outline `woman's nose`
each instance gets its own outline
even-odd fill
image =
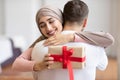
[[[49,24],[47,24],[47,31],[51,31],[52,30],[52,26]]]

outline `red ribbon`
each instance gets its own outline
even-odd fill
[[[63,68],[67,68],[69,72],[70,80],[74,80],[73,72],[72,68],[71,61],[81,62],[85,61],[85,57],[81,58],[75,57],[70,57],[73,53],[73,49],[71,49],[67,50],[67,46],[63,46],[62,49],[62,55],[55,55],[51,54],[51,57],[55,58],[54,59],[54,61],[62,62],[63,64]]]

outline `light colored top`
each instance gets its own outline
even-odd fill
[[[108,62],[108,61],[104,48],[96,46],[90,45],[91,44],[76,42],[78,43],[73,42],[75,43],[68,43],[64,45],[71,46],[83,46],[85,47],[86,61],[86,67],[83,69],[75,69],[73,70],[74,76],[74,80],[95,80],[96,73],[96,69],[102,70],[106,69]],[[45,70],[38,72],[33,73],[34,75],[35,80],[69,80],[69,76],[68,71],[67,69],[55,69],[51,70]],[[42,42],[37,43],[33,49],[32,58],[32,59],[37,61],[38,60],[42,61],[41,60],[43,59],[44,55],[48,53],[48,47],[45,47],[42,45],[44,41],[40,41]],[[74,32],[72,31],[63,31],[63,34]]]

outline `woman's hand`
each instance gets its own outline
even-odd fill
[[[40,71],[46,69],[50,69],[49,65],[50,65],[54,63],[53,58],[54,57],[50,57],[50,54],[49,54],[45,55],[45,56],[42,62],[36,62],[33,68],[34,71]]]
[[[55,45],[64,44],[69,42],[73,42],[74,40],[74,34],[58,34],[56,35],[55,35],[49,38],[44,42],[44,46]]]

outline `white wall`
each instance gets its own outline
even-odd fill
[[[50,5],[60,8],[62,10],[64,6],[64,4],[68,1],[70,0],[59,0],[59,2],[56,0],[44,0],[43,6],[44,5]]]
[[[37,35],[38,31],[35,21],[35,15],[37,10],[40,5],[40,1],[38,0],[5,0],[5,25],[6,23],[5,28],[5,33],[7,36],[14,37],[18,36],[23,37],[26,41],[27,39],[26,43],[27,41],[27,45],[30,45],[34,39],[35,37],[36,39],[36,33]]]
[[[115,50],[116,53],[117,51],[117,55],[118,67],[118,80],[120,80],[120,0],[116,0],[116,4],[118,4],[114,7],[116,7],[116,14],[114,14],[118,16],[114,17],[117,19],[114,20],[114,24],[115,23],[118,25],[114,25],[113,28],[116,28],[112,30],[114,30],[114,35],[116,39],[116,42],[114,46],[116,48],[113,48],[113,54]]]
[[[89,14],[88,22],[88,26],[86,30],[97,31],[105,31],[109,32],[111,23],[111,16],[110,18],[111,14],[111,9],[110,11],[111,7],[111,0],[85,0],[85,1],[88,5],[90,11]]]
[[[0,35],[3,35],[4,33],[4,3],[3,5],[4,1],[5,0],[0,0]]]
[[[112,54],[110,55],[115,56],[114,54],[116,54],[117,57],[118,52],[117,48],[118,50],[120,48],[119,43],[120,45],[119,41],[120,37],[119,33],[120,35],[120,30],[119,32],[120,28],[120,21],[119,23],[120,17],[119,13],[120,9],[119,10],[120,5],[119,7],[120,3],[119,0],[116,0],[112,1],[112,8],[111,12],[112,10],[111,15],[112,13],[111,18],[112,16],[111,22],[112,20],[111,28],[111,32],[115,39],[115,42],[113,46],[112,45],[110,51]]]

